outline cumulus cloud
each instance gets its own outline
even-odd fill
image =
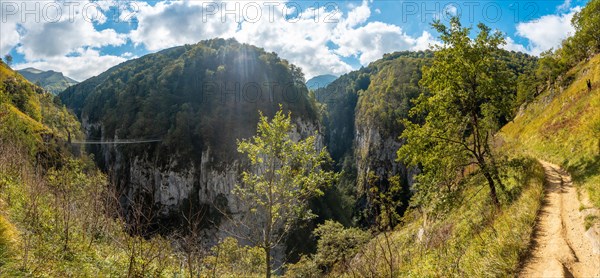
[[[1,33],[0,42],[0,55],[3,55],[9,53],[9,51],[19,43],[20,36],[17,30],[16,25],[8,22],[0,24],[0,35]]]
[[[255,45],[277,53],[282,57],[302,67],[307,77],[322,74],[332,74],[339,75],[352,70],[351,66],[343,60],[348,57],[355,57],[364,65],[382,57],[383,54],[400,50],[419,50],[426,49],[430,43],[435,43],[430,33],[425,32],[419,37],[410,37],[398,26],[375,21],[367,22],[371,15],[371,9],[368,1],[363,1],[358,6],[353,6],[344,14],[339,7],[325,5],[306,8],[302,9],[291,2],[211,2],[186,1],[182,2],[160,2],[153,6],[139,2],[140,9],[136,16],[138,28],[130,33],[131,40],[135,43],[143,45],[148,49],[153,51],[186,43],[194,43],[201,40],[217,37],[234,37],[239,41]]]
[[[347,58],[355,58],[364,66],[390,52],[404,50],[423,50],[433,43],[437,43],[430,33],[424,32],[419,36],[408,35],[400,26],[369,20],[372,14],[369,0],[351,4],[344,13],[340,7],[330,3],[319,6],[307,7],[283,0],[279,2],[267,1],[262,2],[205,1],[128,2],[124,4],[110,0],[77,2],[75,14],[81,15],[73,18],[64,18],[51,22],[19,22],[21,15],[17,13],[5,24],[1,24],[2,38],[0,42],[0,51],[5,52],[15,49],[24,56],[25,62],[18,66],[34,66],[44,69],[55,69],[82,80],[128,58],[133,57],[131,53],[107,55],[100,50],[107,46],[120,46],[129,42],[150,51],[156,51],[166,48],[217,37],[228,38],[232,37],[241,42],[252,44],[277,53],[282,57],[303,68],[307,78],[320,74],[331,74],[340,75],[353,69],[347,62]],[[114,17],[114,9],[120,11],[118,21],[135,21],[134,28],[125,35],[109,28],[102,29],[97,26]],[[91,20],[84,20],[82,13],[92,14]],[[98,65],[88,70],[89,65]]]
[[[114,29],[107,29],[100,31],[96,30],[91,22],[84,21],[73,23],[66,20],[54,23],[47,23],[33,26],[27,30],[25,34],[21,39],[21,45],[16,49],[21,53],[29,60],[34,59],[47,58],[66,55],[81,47],[99,47],[111,45],[116,46],[126,44],[126,38],[124,34],[118,34]]]
[[[315,75],[328,73],[339,75],[351,70],[352,68],[328,48],[327,44],[330,40],[333,31],[342,19],[340,10],[327,10],[327,7],[320,7],[294,12],[295,18],[287,18],[285,14],[289,14],[284,2],[273,9],[272,17],[264,16],[257,22],[243,22],[234,37],[239,41],[255,45],[277,53],[282,57],[303,68],[305,75],[310,78]],[[365,20],[365,11],[358,11],[352,15],[352,24],[357,24]]]
[[[110,55],[100,55],[99,51],[91,49],[80,49],[75,56],[56,56],[47,58],[40,60],[36,60],[18,64],[14,66],[16,69],[20,69],[30,67],[46,70],[52,70],[60,72],[78,81],[82,81],[88,78],[99,74],[107,70],[113,66],[128,60],[126,58]]]
[[[527,53],[529,52],[524,46],[515,42],[511,37],[507,37],[506,40],[506,44],[501,47],[505,49],[505,50],[512,51]]]
[[[0,53],[5,54],[14,49],[23,56],[25,61],[15,66],[16,68],[29,67],[35,67],[45,70],[50,69],[63,72],[67,75],[81,81],[99,73],[120,62],[126,59],[117,56],[107,55],[101,55],[98,49],[105,46],[119,46],[127,43],[127,34],[118,34],[115,30],[108,28],[99,31],[95,25],[105,23],[107,19],[103,12],[102,6],[106,6],[106,1],[70,1],[13,1],[3,3],[0,17],[2,21],[0,25]]]
[[[428,44],[428,33],[423,35],[420,39],[416,39],[405,34],[401,28],[397,26],[380,22],[371,22],[358,28],[342,30],[337,37],[333,39],[333,42],[340,46],[335,52],[344,57],[353,56],[358,57],[361,64],[366,65],[371,62],[380,58],[386,53],[402,50],[407,50],[417,48],[427,48],[423,46]]]
[[[528,22],[518,23],[516,27],[517,31],[517,35],[528,39],[529,43],[526,48],[528,52],[534,55],[538,55],[544,51],[559,47],[563,40],[574,34],[575,30],[571,23],[572,16],[581,8],[575,8],[564,14],[542,16],[541,18]]]
[[[557,10],[561,12],[564,11],[568,11],[570,9],[571,5],[571,0],[565,0],[561,5],[557,7]]]
[[[216,13],[221,7],[235,9],[237,3],[231,2],[179,1],[174,2],[159,2],[152,6],[145,2],[136,2],[139,9],[135,16],[138,22],[138,26],[136,30],[132,31],[130,35],[132,41],[137,44],[142,44],[149,50],[153,51],[163,49],[168,47],[190,43],[195,43],[201,40],[217,37],[231,37],[237,28],[238,23],[233,19],[226,17],[222,17],[220,13]]]

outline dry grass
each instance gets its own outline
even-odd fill
[[[582,62],[566,74],[574,77],[573,83],[562,91],[558,88],[546,91],[527,107],[524,113],[519,116],[501,130],[501,134],[508,147],[518,152],[523,152],[547,160],[565,167],[572,175],[576,185],[587,190],[589,198],[596,207],[600,207],[600,54],[586,62]],[[589,93],[586,82],[589,78],[593,84],[593,90]]]
[[[468,189],[457,197],[455,207],[447,213],[426,216],[416,211],[410,212],[405,218],[405,222],[394,231],[388,234],[388,242],[382,234],[374,238],[355,258],[345,271],[331,273],[332,277],[342,276],[347,277],[471,277],[498,276],[514,276],[518,274],[520,261],[527,251],[533,230],[535,219],[543,197],[543,182],[544,178],[543,167],[533,160],[526,160],[526,166],[521,170],[508,170],[509,177],[506,181],[507,186],[522,192],[510,200],[505,201],[500,212],[495,211],[489,203],[487,187],[482,179],[474,178],[468,182]],[[390,254],[394,268],[389,268]]]

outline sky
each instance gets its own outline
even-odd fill
[[[535,55],[560,45],[562,40],[573,34],[574,30],[570,23],[572,16],[586,4],[587,0],[554,0],[538,1],[516,0],[486,1],[401,1],[393,0],[321,1],[317,0],[257,1],[198,1],[194,0],[176,1],[124,1],[106,0],[22,1],[0,0],[0,55],[13,55],[13,68],[20,69],[30,67],[46,70],[59,71],[76,80],[81,81],[101,73],[119,63],[167,48],[218,37],[231,38],[263,48],[301,67],[307,78],[323,74],[340,75],[367,65],[388,53],[405,50],[424,50],[438,43],[437,34],[430,25],[435,18],[447,22],[452,15],[459,15],[464,26],[476,26],[480,22],[503,33],[506,38],[505,49],[519,51]]]

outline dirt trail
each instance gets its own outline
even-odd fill
[[[600,277],[600,255],[594,246],[598,243],[598,234],[585,231],[584,225],[583,214],[580,210],[580,203],[576,189],[572,184],[570,175],[558,166],[545,162],[541,162],[544,168],[547,182],[544,202],[537,220],[530,256],[525,263],[520,277]]]

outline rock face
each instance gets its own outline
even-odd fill
[[[231,231],[235,227],[225,219],[213,219],[223,212],[227,212],[232,218],[244,213],[248,210],[238,203],[232,191],[240,182],[240,174],[244,163],[243,158],[237,159],[225,163],[215,164],[217,158],[212,154],[210,147],[202,152],[199,161],[181,165],[176,154],[171,155],[167,163],[157,163],[158,157],[145,153],[126,155],[120,151],[118,145],[110,144],[104,144],[94,153],[102,157],[102,163],[109,173],[113,173],[112,178],[120,191],[120,202],[122,207],[129,208],[142,197],[144,205],[151,205],[153,209],[150,213],[159,223],[173,223],[185,216],[186,210],[191,207],[200,210],[204,209],[209,219],[207,224],[204,228],[205,243],[211,246],[218,239],[229,235],[223,234],[222,230]],[[321,149],[324,145],[319,122],[295,118],[296,131],[290,135],[293,140],[299,140],[317,134],[317,148]],[[90,123],[85,117],[82,124],[88,137],[100,137],[103,142],[118,141],[118,138],[106,138],[102,133],[103,127],[102,123]]]
[[[194,224],[204,230],[208,242],[228,225],[223,213],[232,217],[245,211],[235,200],[231,193],[247,163],[244,157],[238,153],[236,140],[255,136],[260,111],[270,119],[280,108],[290,113],[298,130],[291,137],[298,139],[321,132],[316,111],[316,105],[310,98],[301,73],[297,67],[271,53],[266,53],[263,49],[229,40],[216,39],[165,50],[120,64],[99,75],[69,88],[58,97],[79,116],[89,141],[102,142],[87,146],[87,151],[93,154],[98,165],[112,177],[115,192],[123,214],[131,225],[140,224],[140,215],[145,228],[152,231],[161,230],[186,229],[193,216]],[[319,136],[319,147],[323,147],[323,138]]]
[[[355,143],[355,157],[357,172],[357,191],[362,201],[361,205],[365,215],[361,220],[364,225],[373,225],[375,220],[373,216],[378,214],[377,208],[373,207],[372,195],[370,191],[373,186],[377,186],[379,191],[385,191],[389,188],[391,180],[394,176],[400,178],[402,189],[401,195],[394,197],[402,202],[401,207],[397,208],[398,212],[402,213],[408,203],[411,195],[411,190],[413,182],[413,178],[418,172],[416,168],[407,168],[403,163],[396,161],[396,151],[402,146],[402,142],[395,136],[386,135],[380,131],[380,129],[373,125],[361,125],[357,124],[356,128]]]
[[[357,184],[359,192],[363,192],[368,189],[367,180],[367,176],[369,171],[383,180],[387,180],[393,176],[398,175],[406,175],[406,167],[400,163],[396,162],[396,152],[401,146],[401,142],[398,141],[397,136],[382,137],[379,129],[373,126],[357,126],[356,134],[355,138],[356,146],[355,152],[357,169]]]

